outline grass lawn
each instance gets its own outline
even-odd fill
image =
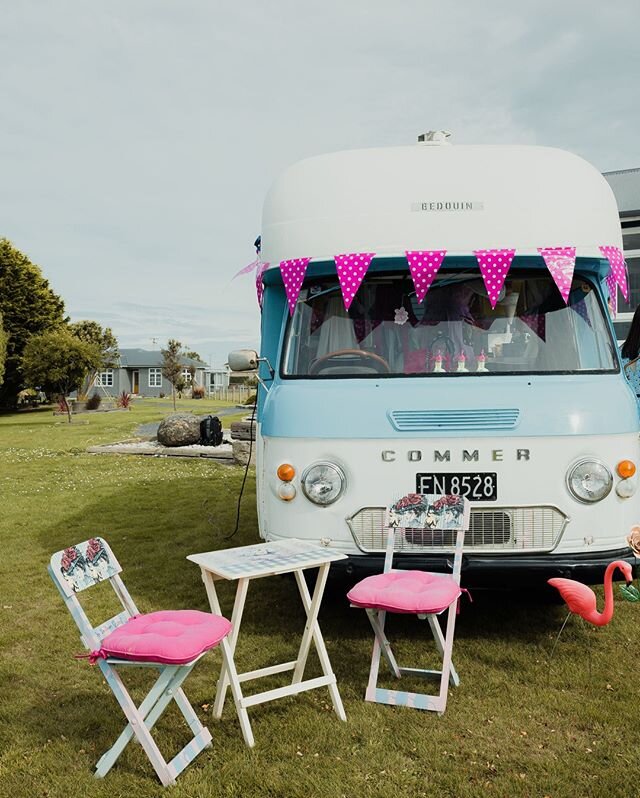
[[[640,688],[634,674],[639,655],[640,606],[619,601],[611,626],[596,630],[570,619],[549,668],[549,654],[565,613],[563,607],[539,603],[534,597],[474,595],[474,603],[463,602],[453,655],[462,684],[451,692],[445,716],[363,702],[372,638],[364,612],[349,609],[341,587],[325,595],[320,622],[349,719],[344,725],[333,714],[326,691],[318,690],[250,709],[257,747],[246,750],[230,699],[220,723],[209,718],[221,659],[217,651],[202,660],[184,685],[187,694],[213,735],[213,747],[200,755],[167,794],[181,798],[200,796],[318,796],[324,797],[395,796],[635,796],[640,780],[636,738]],[[247,482],[238,534],[230,541],[243,469],[198,459],[87,455],[86,446],[131,438],[136,427],[172,411],[167,401],[137,401],[132,411],[79,415],[71,426],[48,410],[0,416],[0,798],[42,796],[158,796],[163,790],[139,746],[130,745],[104,781],[91,775],[97,759],[113,742],[126,722],[98,670],[72,655],[83,650],[74,625],[45,569],[51,552],[100,533],[111,544],[124,569],[124,580],[142,611],[169,608],[209,609],[198,569],[184,558],[189,553],[257,541],[254,473]],[[241,671],[294,658],[304,618],[293,580],[275,578],[252,582],[237,654]],[[427,661],[426,629],[418,620],[391,618],[388,629],[397,631],[398,652],[411,666]],[[172,756],[189,736],[180,715],[171,708],[158,723],[156,737],[165,754]],[[96,621],[108,618],[116,608],[104,584],[88,593],[90,614]],[[181,409],[210,412],[224,404],[190,400],[179,403]],[[144,672],[128,677],[146,693]],[[223,600],[231,607],[232,586],[222,585]],[[310,661],[310,676],[320,672],[316,660]]]

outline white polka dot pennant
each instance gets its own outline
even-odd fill
[[[336,264],[336,268],[342,292],[345,308],[348,310],[375,254],[376,253],[353,253],[349,254],[336,255],[334,258]]]
[[[502,289],[509,269],[515,253],[515,249],[490,249],[486,250],[478,250],[474,251],[485,285],[491,306],[494,308],[497,303],[499,295]]]
[[[300,258],[283,261],[280,264],[280,268],[291,315],[294,313],[297,301],[305,275],[308,263],[312,259],[308,257],[306,258]]]
[[[615,318],[617,314],[617,293],[618,285],[613,270],[606,277],[605,281],[609,291],[609,307],[613,318]]]
[[[406,256],[416,291],[416,297],[419,303],[423,302],[424,298],[432,283],[443,261],[446,254],[446,250],[435,250],[431,251],[406,251]]]
[[[600,246],[599,248],[603,255],[609,262],[612,274],[614,275],[617,284],[621,289],[624,297],[628,302],[628,291],[627,270],[622,251],[618,247],[612,246]]]
[[[576,247],[563,247],[555,247],[537,248],[543,259],[560,292],[565,303],[568,303],[568,299],[571,287],[575,265],[576,251]]]
[[[266,270],[270,264],[268,263],[258,263],[256,269],[256,286],[257,300],[260,307],[262,308],[264,289],[263,279],[263,275]]]

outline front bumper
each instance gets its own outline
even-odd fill
[[[467,587],[490,589],[498,589],[528,587],[543,587],[549,578],[558,577],[569,578],[587,584],[603,583],[604,572],[608,564],[614,560],[623,560],[632,566],[635,578],[640,561],[628,547],[619,549],[602,552],[571,554],[505,555],[499,556],[463,555],[461,574],[462,584]],[[384,554],[364,554],[350,557],[332,564],[331,573],[333,577],[342,577],[352,580],[382,572]],[[440,572],[452,572],[453,555],[399,555],[393,557],[393,567],[398,569]]]

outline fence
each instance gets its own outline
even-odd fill
[[[225,388],[222,387],[210,389],[208,394],[209,398],[213,398],[225,401],[234,402],[238,404],[244,404],[251,394],[255,394],[257,388],[244,385],[231,385]]]

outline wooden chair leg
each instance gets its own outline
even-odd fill
[[[102,777],[110,770],[133,735],[138,739],[164,787],[173,784],[175,780],[171,775],[168,769],[167,764],[144,721],[144,717],[134,703],[115,668],[102,661],[100,665],[103,673],[126,717],[129,725],[120,736],[112,748],[104,754],[99,761],[96,770],[96,777]],[[145,699],[148,707],[153,708],[160,698],[170,681],[172,673],[163,672]]]
[[[436,615],[426,615],[432,632],[436,647],[442,659],[441,669],[436,670],[402,667],[398,665],[385,632],[386,612],[370,609],[366,610],[374,632],[374,642],[369,679],[365,696],[365,700],[397,706],[404,706],[437,712],[442,716],[446,707],[449,683],[453,685],[459,684],[459,677],[452,664],[452,653],[456,614],[456,603],[449,606],[446,632],[444,636]],[[439,678],[440,686],[438,695],[384,689],[377,686],[380,660],[383,656],[396,678],[400,678],[404,675],[418,676],[430,678]]]
[[[136,708],[115,668],[108,663],[101,663],[103,672],[125,714],[129,722],[112,747],[101,757],[96,767],[96,777],[104,777],[115,763],[130,740],[135,736],[142,745],[163,785],[173,784],[176,778],[202,749],[211,745],[211,734],[200,722],[180,687],[194,666],[168,666],[162,669],[156,682],[140,706]],[[195,737],[168,763],[161,754],[151,735],[151,730],[172,699],[176,701]]]
[[[427,617],[434,639],[436,647],[441,657],[444,658],[445,644],[445,640],[437,616],[433,615],[426,616]],[[452,662],[451,661],[450,670],[450,676],[449,678],[451,686],[458,687],[460,682],[457,672]]]

